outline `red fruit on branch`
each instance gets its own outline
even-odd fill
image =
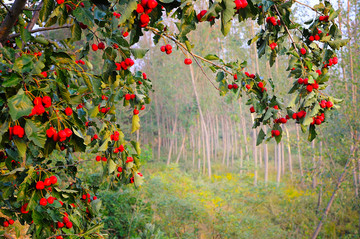
[[[49,204],[53,204],[55,199],[55,198],[51,196],[49,197],[48,197],[47,201]]]
[[[263,88],[264,86],[263,82],[260,82],[256,85],[260,88]]]
[[[46,186],[50,186],[51,184],[51,182],[49,178],[46,178],[44,181],[44,185]]]
[[[138,115],[139,114],[139,110],[135,109],[134,108],[133,113],[134,115]]]
[[[250,107],[250,112],[253,113],[255,112],[255,110],[253,106]]]
[[[68,116],[71,116],[73,112],[71,108],[69,107],[68,106],[65,110],[65,114]]]
[[[137,4],[137,7],[136,12],[139,13],[139,14],[144,12],[144,9],[142,5],[141,4]]]
[[[53,183],[53,185],[57,183],[57,177],[54,175],[49,178],[51,183],[52,185]]]
[[[320,40],[320,36],[319,35],[315,35],[315,40],[318,41]]]
[[[307,84],[306,89],[308,92],[312,92],[313,88],[312,85],[308,85]]]
[[[28,211],[26,211],[28,204],[29,203],[25,203],[20,209],[21,213],[26,214],[30,212]]]
[[[103,42],[99,42],[98,45],[98,49],[105,49],[105,44]]]
[[[122,167],[118,167],[117,170],[118,172],[122,172],[123,168],[122,170]]]
[[[44,96],[42,99],[42,103],[43,103],[45,108],[49,108],[52,104],[52,101],[50,97],[48,96]]]
[[[59,228],[63,228],[64,227],[64,223],[62,222],[57,222],[57,227]]]
[[[188,65],[192,64],[192,60],[190,58],[186,58],[184,61],[185,64]]]
[[[10,225],[13,225],[14,224],[14,220],[13,219],[9,219],[8,221]]]
[[[38,181],[36,184],[36,188],[37,190],[41,190],[45,188],[44,182],[42,181]]]
[[[148,15],[146,14],[142,14],[140,17],[140,21],[143,27],[144,26],[145,26],[149,23],[150,19]]]
[[[35,97],[33,101],[33,104],[36,106],[42,104],[42,98],[40,97]]]
[[[302,55],[305,55],[307,51],[306,50],[305,48],[301,48],[300,52],[301,52]]]
[[[312,41],[310,42],[314,41],[314,37],[312,36],[310,36],[309,39],[309,41]]]
[[[248,90],[252,87],[251,86],[247,84],[246,87]]]
[[[97,51],[98,49],[98,45],[96,44],[92,44],[92,49],[93,51]]]
[[[129,34],[130,33],[126,31],[124,32],[123,33],[123,37],[127,37]]]
[[[8,221],[4,221],[3,224],[4,227],[9,227],[9,222]]]
[[[47,204],[47,200],[45,198],[41,198],[39,204],[42,206],[46,206]]]
[[[165,46],[161,46],[160,48],[161,52],[165,52],[166,51],[166,47]]]
[[[96,161],[99,161],[97,162],[101,161],[101,156],[96,156],[95,160],[96,158]]]
[[[65,128],[64,131],[66,133],[66,137],[70,137],[72,134],[73,133],[71,129],[67,128]]]
[[[64,0],[56,0],[57,4],[59,4],[59,5],[64,3]]]
[[[304,83],[304,79],[300,78],[299,78],[297,82],[299,83],[297,84],[303,84]]]
[[[230,91],[233,87],[233,85],[231,84],[230,85],[229,83],[228,88]]]
[[[155,0],[148,0],[147,5],[147,6],[149,9],[153,9],[157,7],[156,6],[158,5],[158,2]]]
[[[127,157],[126,163],[133,162],[133,158],[131,157]]]
[[[67,228],[72,228],[73,226],[72,222],[68,221],[70,222],[68,222],[65,224]]]
[[[201,20],[203,16],[207,13],[207,10],[202,10],[202,12],[201,10],[199,14],[196,15],[198,16],[196,16],[198,21],[201,22],[203,22]]]
[[[234,83],[233,85],[233,89],[236,89],[234,90],[238,89],[238,85]]]
[[[331,101],[327,101],[326,103],[326,107],[329,108],[333,107],[333,103]]]

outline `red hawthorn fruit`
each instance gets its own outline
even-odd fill
[[[66,134],[64,130],[60,130],[58,133],[58,136],[61,138],[59,139],[63,138],[66,138]]]
[[[156,6],[158,5],[158,2],[155,0],[148,0],[147,5],[147,6],[149,9],[153,9],[157,7]]]
[[[193,61],[189,58],[186,58],[184,61],[184,62],[186,65],[190,65],[192,62]]]
[[[165,50],[168,51],[172,50],[172,46],[170,44],[166,44],[168,45],[165,45]]]
[[[228,88],[230,91],[233,87],[233,85],[231,84],[230,85],[229,83]]]
[[[327,100],[326,105],[327,108],[331,108],[333,105],[334,104],[330,101],[328,101]]]
[[[143,14],[140,16],[140,20],[141,24],[145,26],[149,23],[150,19],[148,15],[147,14]]]
[[[86,5],[82,2],[81,1],[80,5],[83,9],[85,6]]]
[[[53,139],[56,143],[59,139],[60,138],[57,132],[55,132],[52,138],[53,138]]]
[[[42,181],[38,181],[36,184],[36,188],[37,190],[41,190],[45,188],[44,182]]]
[[[131,157],[127,157],[126,163],[133,162],[133,158]]]
[[[119,151],[118,147],[117,149],[116,147],[113,151],[114,153],[118,153]]]
[[[45,198],[41,198],[39,204],[42,206],[46,206],[47,204],[47,200]]]
[[[43,105],[41,104],[34,106],[36,114],[39,115],[43,115],[41,114],[45,113],[45,109]]]
[[[166,51],[166,47],[165,46],[161,46],[160,48],[161,52],[165,52]]]
[[[323,32],[319,29],[317,29],[318,34],[321,34]]]
[[[250,107],[250,112],[253,113],[255,112],[255,110],[253,106]]]
[[[329,16],[324,16],[324,21],[328,21],[329,20]]]
[[[59,221],[58,223],[57,221],[57,227],[59,228],[63,228],[64,227],[64,223]]]
[[[326,102],[327,101],[323,100],[319,103],[321,108],[326,108]]]
[[[105,44],[103,42],[99,42],[98,45],[98,49],[105,49]]]
[[[65,134],[66,132],[66,137],[70,137],[71,136],[73,132],[70,130],[72,129],[66,128],[64,130]]]
[[[139,110],[135,109],[134,108],[133,113],[134,115],[138,115],[139,114]]]
[[[316,125],[320,125],[321,124],[321,120],[319,119],[315,119],[315,123]]]
[[[59,5],[64,3],[64,0],[55,0],[57,1],[57,5],[58,3]]]
[[[144,110],[145,109],[145,105],[142,105],[141,109],[139,110]]]
[[[8,221],[4,221],[3,224],[4,227],[9,227],[9,225]]]
[[[85,200],[87,198],[85,194],[83,196],[82,194],[82,199]]]
[[[320,36],[319,35],[315,35],[315,40],[318,41],[320,40]]]
[[[147,77],[146,73],[142,73],[142,75],[143,79],[147,79]]]
[[[53,185],[57,183],[57,177],[54,175],[50,177],[50,181],[52,185],[53,183]]]
[[[260,82],[256,85],[260,88],[263,88],[264,86],[263,82]]]
[[[314,41],[314,37],[312,36],[310,36],[309,39],[309,41],[312,41],[310,42]]]
[[[22,126],[16,125],[12,128],[13,130],[13,134],[19,136],[17,137],[21,138],[23,137],[25,133],[24,128],[20,127]]]
[[[13,225],[14,224],[14,220],[13,219],[9,219],[8,221],[10,225]]]
[[[101,160],[105,162],[107,161],[107,158],[106,157],[102,157]]]
[[[318,89],[319,87],[319,86],[315,81],[315,83],[311,85],[313,89]]]
[[[308,78],[305,78],[304,80],[304,84],[307,85],[308,83]]]
[[[304,79],[300,78],[298,80],[298,84],[303,84],[304,83]]]
[[[35,97],[33,101],[33,103],[35,106],[38,105],[42,104],[42,98],[40,97]]]
[[[96,156],[95,160],[96,158],[96,161],[99,161],[97,162],[101,161],[101,156]]]
[[[65,224],[67,228],[72,228],[73,225],[72,222],[68,221],[70,222],[68,222]]]
[[[280,118],[279,122],[280,120],[280,123],[286,124],[284,123],[287,123],[287,119],[285,118]]]
[[[275,137],[280,136],[280,131],[278,130],[274,130],[274,135]]]
[[[94,140],[98,139],[98,135],[96,134],[94,134],[93,138]]]
[[[98,198],[95,196],[93,196],[93,200],[96,200]]]
[[[69,107],[68,106],[65,110],[65,114],[68,116],[71,116],[73,112],[71,108]]]
[[[98,45],[96,44],[92,44],[92,49],[93,51],[97,51],[98,49]]]
[[[137,7],[136,12],[139,13],[139,14],[144,12],[144,9],[142,5],[141,4],[137,4]]]
[[[123,152],[124,150],[124,146],[122,145],[121,144],[118,148],[120,152]]]
[[[273,108],[277,110],[279,110],[278,104],[277,106],[276,104]]]
[[[290,116],[288,115],[287,114],[285,118],[288,120],[290,119]]]
[[[269,45],[272,50],[274,50],[277,45],[274,41],[273,43],[272,43]]]
[[[122,172],[123,168],[122,170],[122,167],[118,167],[117,170],[118,172]]]
[[[305,48],[301,48],[300,52],[301,52],[302,55],[305,55],[307,51],[306,50]]]
[[[168,55],[172,53],[172,50],[168,50],[170,51],[166,51],[167,56]]]
[[[41,74],[45,79],[48,75],[47,72],[41,72]]]
[[[49,204],[53,204],[55,199],[53,198],[55,197],[50,196],[47,200],[47,201]]]
[[[87,198],[91,198],[91,195],[88,193],[86,194]]]
[[[249,77],[253,79],[255,78],[255,74],[250,74]]]
[[[46,129],[46,134],[48,138],[51,138],[56,132],[56,130],[52,127],[50,127],[47,131]]]
[[[234,90],[238,89],[238,85],[234,83],[233,85],[233,89],[236,89]]]
[[[324,16],[320,16],[319,19],[319,21],[324,21]]]
[[[247,84],[246,87],[248,90],[252,87],[251,86]]]
[[[233,78],[235,79],[233,80],[237,80],[238,78],[237,74],[234,74]]]
[[[133,99],[137,98],[136,97],[136,95],[135,94],[131,94],[130,98]]]
[[[316,70],[316,72],[319,76],[320,75],[322,74],[321,70]]]
[[[250,74],[247,72],[245,72],[245,75],[248,77],[250,77]]]
[[[115,43],[114,42],[113,47],[114,49],[118,49],[120,47]]]
[[[43,103],[45,108],[49,108],[52,104],[52,102],[51,97],[47,96],[44,96],[42,99],[42,103]]]
[[[203,22],[201,20],[203,16],[207,13],[207,10],[202,10],[202,12],[201,10],[199,14],[196,15],[198,16],[196,16],[198,21],[201,22]]]
[[[26,211],[28,204],[29,203],[25,203],[21,208],[21,210],[20,208],[21,213],[26,214],[30,212],[28,211]]]
[[[313,88],[312,85],[308,85],[307,84],[306,89],[308,92],[312,92]]]
[[[49,178],[46,178],[44,181],[44,185],[46,186],[50,186],[51,184],[51,182]]]
[[[333,63],[336,64],[338,63],[338,58],[336,57],[333,58]]]

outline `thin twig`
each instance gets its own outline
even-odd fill
[[[72,26],[70,25],[65,25],[61,26],[57,26],[49,27],[40,28],[29,31],[29,33],[33,33],[47,31],[60,29],[69,28]],[[8,37],[11,38],[12,38],[20,36],[20,34],[18,33],[14,34],[13,34]]]
[[[317,13],[322,15],[323,14],[317,11],[317,10],[310,6],[301,2],[299,2],[296,0],[293,1],[295,2],[302,5],[307,7],[316,12],[317,12]]]
[[[63,165],[56,166],[46,169],[48,171],[55,168],[63,168],[68,167],[75,166],[82,163],[90,161],[94,161],[92,159],[88,159],[88,160],[79,161],[73,164]]]

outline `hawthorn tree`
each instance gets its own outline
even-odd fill
[[[96,156],[92,160],[104,168],[103,180],[115,185],[128,184],[141,185],[143,176],[139,170],[140,145],[123,132],[121,122],[116,121],[120,114],[127,114],[132,121],[132,133],[140,129],[139,114],[150,101],[151,82],[143,72],[133,70],[136,59],[143,58],[147,51],[136,46],[145,31],[153,33],[153,42],[161,45],[160,50],[170,55],[175,48],[184,52],[184,64],[197,64],[201,67],[208,66],[214,74],[218,86],[205,74],[222,96],[232,91],[238,98],[247,95],[251,113],[256,114],[254,126],[268,125],[269,133],[260,129],[257,143],[274,138],[279,142],[282,135],[281,125],[293,120],[309,133],[309,140],[316,138],[316,128],[328,119],[329,114],[341,102],[325,93],[326,83],[329,79],[328,69],[338,63],[335,51],[346,44],[334,20],[338,14],[328,1],[309,7],[317,15],[303,24],[293,22],[291,7],[298,1],[242,0],[230,0],[208,1],[208,9],[197,9],[192,0],[119,0],[115,1],[99,0],[15,0],[11,5],[1,1],[0,16],[0,71],[1,97],[0,134],[1,184],[0,205],[3,216],[0,220],[2,227],[11,227],[15,220],[29,225],[28,233],[33,238],[100,238],[102,225],[99,212],[101,203],[91,188],[76,175],[83,160],[76,160],[77,152],[86,152]],[[289,59],[289,78],[295,81],[289,92],[294,98],[286,104],[274,93],[273,79],[265,79],[258,74],[246,72],[246,61],[228,62],[211,53],[203,57],[196,54],[196,47],[186,37],[200,24],[220,24],[223,35],[228,34],[234,21],[242,22],[249,19],[257,22],[261,30],[247,43],[256,45],[259,57],[265,56],[272,65],[278,55],[287,55]],[[101,73],[95,74],[88,55],[90,51],[101,56]],[[44,32],[59,29],[70,35],[61,41],[44,36]],[[178,29],[174,32],[170,32],[164,17],[172,19]],[[124,105],[119,112],[119,104]]]

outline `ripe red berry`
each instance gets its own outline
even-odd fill
[[[255,110],[253,106],[250,107],[250,112],[253,113],[255,112]]]
[[[301,48],[300,52],[301,52],[302,55],[305,55],[307,51],[306,50],[305,48]]]
[[[166,51],[166,47],[165,46],[161,46],[160,48],[161,52],[165,52]]]
[[[10,225],[13,225],[14,224],[14,220],[13,219],[9,219],[8,221]]]
[[[47,72],[41,72],[41,74],[45,79],[48,75]]]
[[[233,80],[237,80],[238,78],[237,74],[234,74],[233,78],[235,79]]]
[[[315,123],[316,125],[320,125],[322,123],[320,119],[315,119]]]
[[[324,16],[320,16],[319,19],[319,21],[324,21]]]
[[[229,83],[228,88],[230,91],[233,87],[233,85],[231,84],[230,85]]]
[[[278,130],[274,130],[274,136],[277,136],[275,137],[280,136],[280,131]]]
[[[123,168],[122,170],[122,167],[118,167],[117,170],[118,172],[122,172]]]
[[[35,106],[38,105],[42,104],[42,98],[40,97],[35,97],[33,101],[33,103]]]
[[[53,204],[55,199],[54,197],[50,196],[47,200],[47,201],[49,204]]]
[[[185,64],[188,65],[192,64],[192,60],[190,58],[186,58],[184,61]]]
[[[99,161],[97,162],[101,161],[101,156],[96,156],[96,161]]]
[[[3,224],[4,227],[9,227],[9,225],[8,221],[4,221]]]
[[[97,51],[98,49],[98,45],[96,44],[92,44],[92,49],[93,51]]]
[[[66,134],[64,130],[60,130],[58,134],[60,138],[61,140],[61,138],[65,138],[66,140]]]
[[[319,35],[315,35],[315,40],[318,41],[320,40],[320,36]]]
[[[65,110],[65,114],[68,116],[71,116],[73,112],[71,108],[69,107],[68,106]]]
[[[327,100],[326,105],[327,108],[331,108],[333,105],[334,104],[330,101],[328,101]]]
[[[51,185],[51,182],[49,178],[47,178],[44,180],[44,184],[46,187]]]
[[[53,183],[53,185],[57,183],[57,177],[54,175],[50,177],[50,181],[52,185]]]
[[[45,108],[47,108],[51,106],[52,104],[51,98],[48,96],[44,96],[42,99],[42,103],[43,103]]]
[[[201,22],[203,22],[201,20],[203,16],[207,13],[207,10],[202,10],[202,12],[201,10],[199,14],[196,15],[198,16],[196,16],[198,21]]]
[[[246,87],[248,90],[252,87],[251,86],[247,84]]]
[[[144,12],[144,9],[142,5],[141,4],[137,4],[137,7],[136,12],[139,13],[139,14]]]
[[[65,224],[67,228],[72,228],[73,225],[72,222],[68,221],[70,222],[68,222]]]
[[[42,181],[38,181],[36,184],[36,188],[37,190],[41,190],[45,188],[44,182]]]
[[[238,85],[234,83],[233,85],[233,89],[236,89],[234,90],[238,89]]]
[[[260,82],[256,85],[260,88],[263,88],[264,86],[263,82]]]
[[[309,41],[312,41],[310,42],[314,41],[314,37],[312,36],[310,36],[309,39]]]
[[[147,5],[147,6],[149,9],[153,9],[156,8],[156,7],[158,4],[156,0],[148,0]]]
[[[308,78],[305,78],[303,83],[306,85],[308,84]]]
[[[98,43],[98,49],[105,49],[105,44],[103,42],[99,42],[101,43]]]
[[[66,128],[64,130],[65,134],[66,132],[66,137],[70,137],[71,136],[73,132],[70,130],[72,129]]]
[[[56,0],[59,5],[64,3],[64,0]]]
[[[140,21],[143,27],[144,26],[145,26],[149,23],[150,19],[148,15],[146,14],[142,14],[140,17]]]
[[[298,84],[303,84],[304,83],[304,79],[300,78],[298,80]]]
[[[106,157],[102,157],[101,160],[105,162],[107,161],[107,158]]]
[[[126,31],[124,32],[123,33],[123,37],[127,37],[129,34],[130,33]]]
[[[47,200],[45,198],[41,198],[39,204],[42,206],[46,206],[47,204]]]
[[[129,94],[125,94],[124,98],[125,96],[125,100],[130,100],[131,99],[131,95]]]
[[[308,92],[312,92],[313,88],[312,85],[308,85],[307,84],[306,89]]]
[[[135,115],[139,114],[139,110],[135,109],[133,111],[134,116]]]
[[[60,228],[64,227],[64,223],[62,222],[57,222],[57,227]]]

